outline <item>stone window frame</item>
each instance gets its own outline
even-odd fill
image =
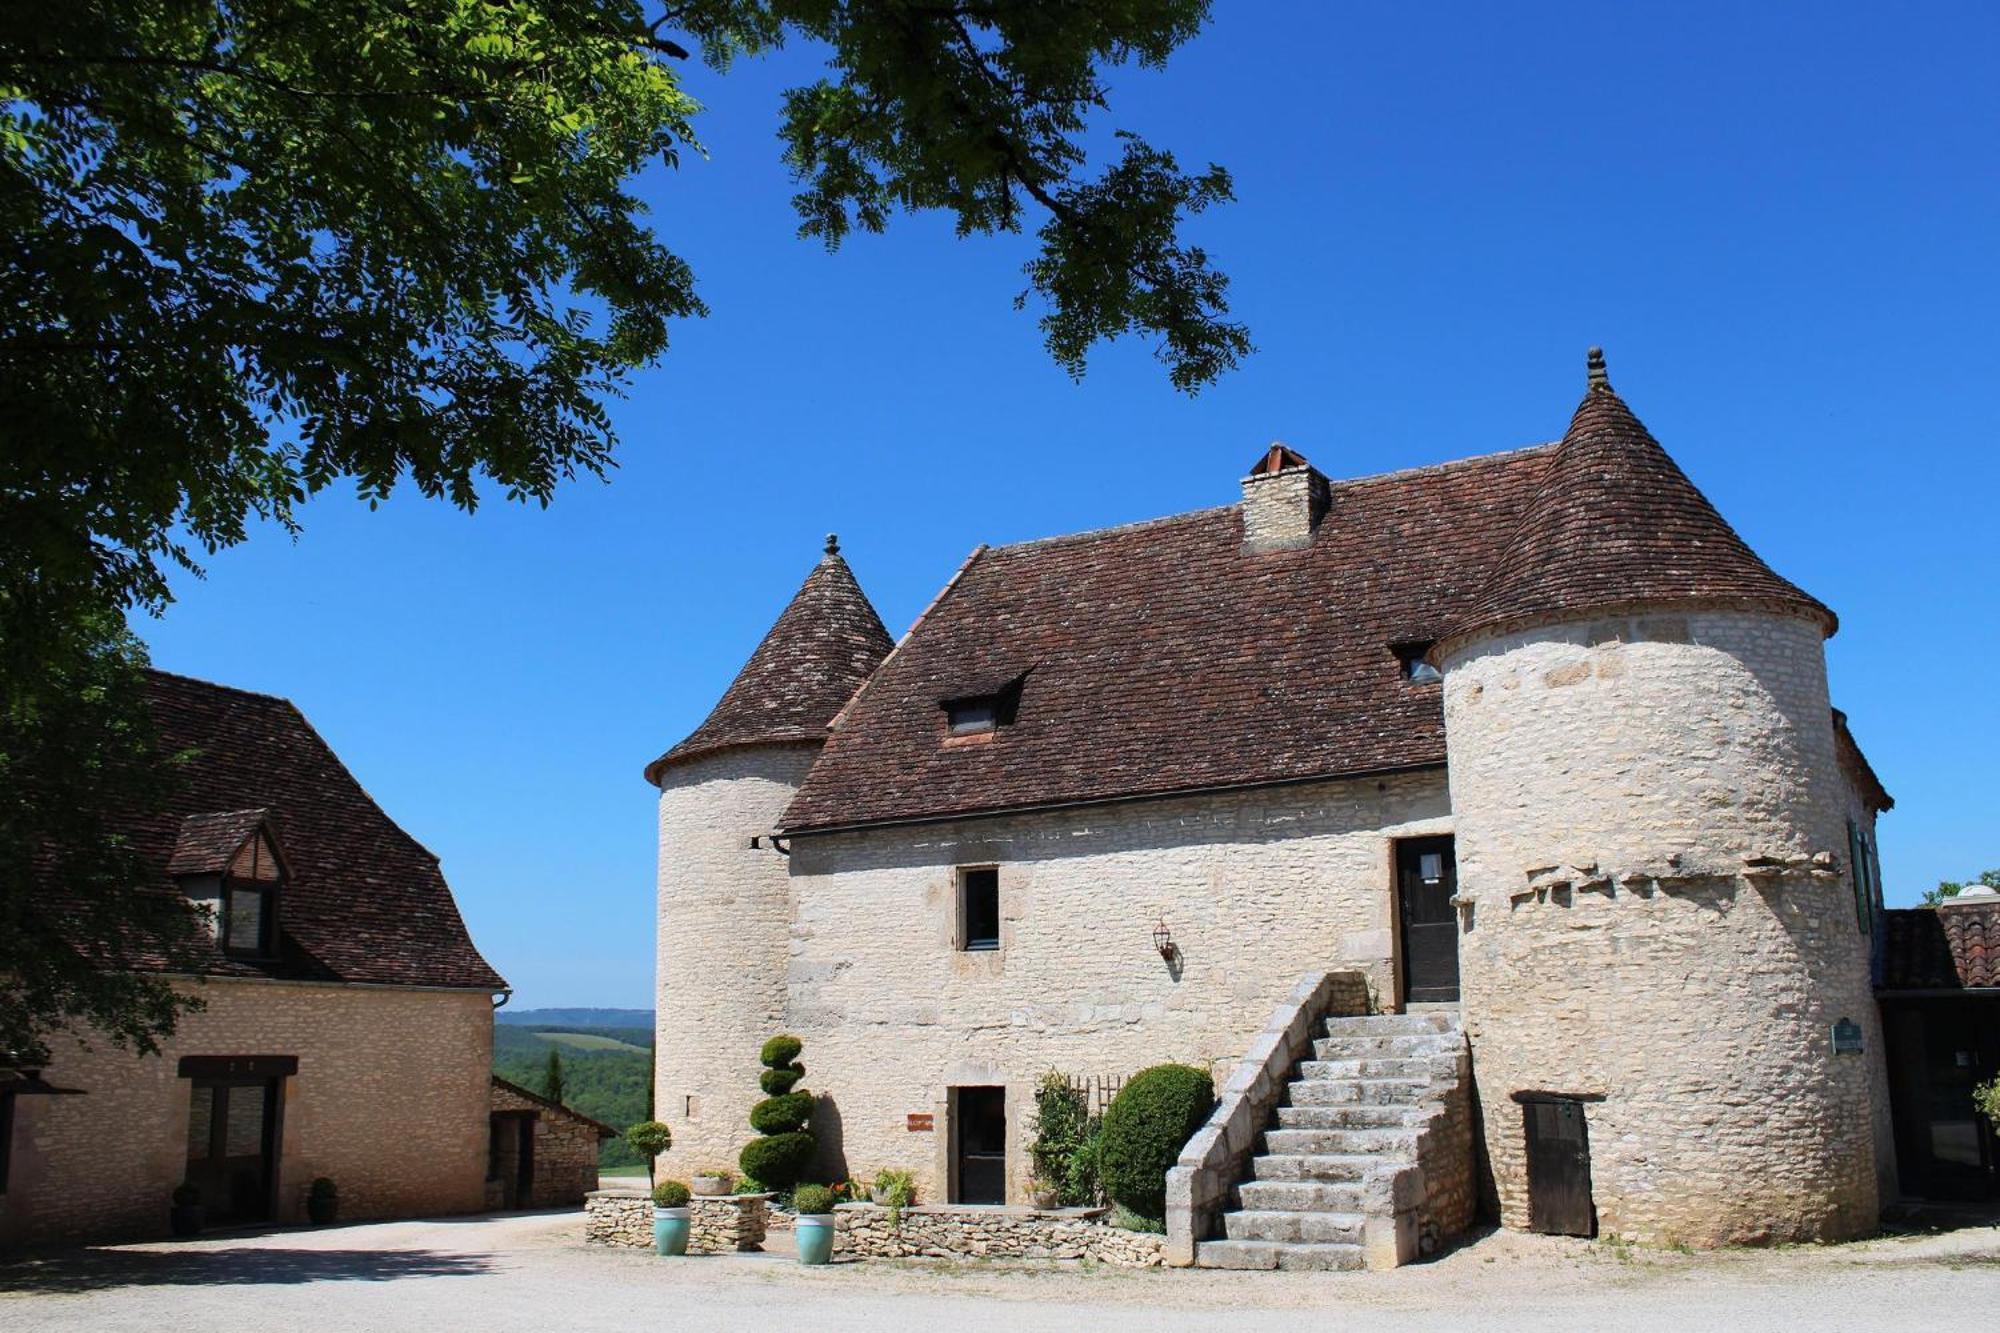
[[[952,942],[954,951],[964,953],[994,953],[1002,949],[1000,866],[996,863],[973,863],[954,867]],[[970,936],[970,920],[969,901],[971,876],[990,872],[993,877],[992,937],[990,942],[974,942]]]

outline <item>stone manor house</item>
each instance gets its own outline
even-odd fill
[[[1170,1200],[1170,1254],[1265,1267],[1362,1241],[1370,1208],[1394,1213],[1398,1254],[1463,1226],[1479,1194],[1505,1225],[1701,1244],[1852,1236],[1870,1230],[1896,1181],[1886,1065],[1871,977],[1883,916],[1873,825],[1890,800],[1830,702],[1823,646],[1836,615],[1763,563],[1615,394],[1594,350],[1585,395],[1559,442],[1361,479],[1333,480],[1281,445],[1256,460],[1235,504],[1122,527],[975,551],[894,646],[834,542],[705,722],[645,770],[660,792],[658,1106],[676,1136],[666,1173],[736,1159],[756,1091],[757,1046],[779,1030],[800,1035],[828,1174],[910,1168],[926,1202],[1023,1202],[1033,1083],[1046,1071],[1116,1077],[1168,1059],[1211,1064],[1224,1100]],[[1257,1071],[1303,1012],[1318,1040]],[[1200,1152],[1231,1163],[1228,1177],[1203,1183]]]

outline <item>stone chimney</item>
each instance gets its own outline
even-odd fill
[[[1301,455],[1279,443],[1274,443],[1242,481],[1242,549],[1245,554],[1301,548],[1310,544],[1313,533],[1326,512],[1331,498],[1328,480]]]

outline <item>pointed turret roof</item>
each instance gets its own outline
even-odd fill
[[[1445,639],[1461,640],[1471,633],[1539,623],[1583,613],[1607,613],[1670,605],[1771,608],[1804,613],[1819,619],[1829,636],[1838,622],[1828,608],[1776,573],[1750,548],[1669,456],[1610,385],[1601,349],[1590,349],[1588,388],[1551,460],[1542,482],[1479,594]]]
[[[836,536],[828,534],[824,555],[701,726],[645,769],[646,780],[656,783],[665,767],[717,750],[761,744],[824,740],[829,723],[891,650],[892,640],[839,550]]]

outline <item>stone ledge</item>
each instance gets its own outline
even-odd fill
[[[899,1222],[892,1225],[887,1208],[868,1203],[840,1204],[835,1211],[836,1253],[863,1257],[999,1258],[1085,1260],[1126,1267],[1153,1267],[1162,1264],[1165,1236],[1122,1230],[1104,1221],[1108,1208],[1037,1209],[1015,1206],[915,1205],[902,1209]]]
[[[767,1233],[769,1193],[731,1196],[694,1196],[689,1203],[690,1223],[689,1252],[698,1254],[760,1249]],[[653,1206],[648,1192],[627,1188],[593,1191],[585,1198],[585,1236],[586,1242],[643,1248],[653,1246]]]

